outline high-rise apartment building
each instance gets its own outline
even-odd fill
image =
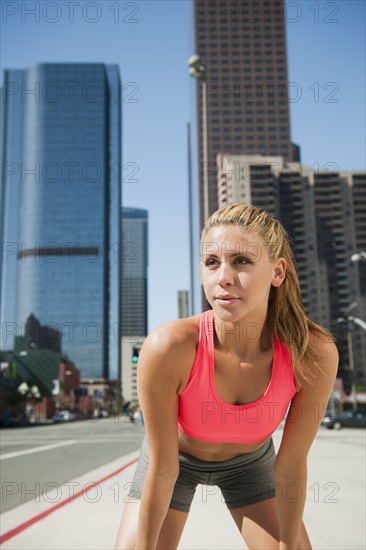
[[[321,281],[321,266],[318,260],[317,251],[317,243],[318,239],[316,217],[314,206],[314,172],[307,166],[294,163],[288,163],[278,176],[277,187],[279,210],[278,217],[283,224],[289,235],[296,261],[304,307],[309,316],[321,325],[330,327],[331,318],[329,314],[329,301],[328,290],[325,280]]]
[[[316,227],[311,180],[312,171],[306,167],[293,162],[287,164],[281,156],[274,157],[255,155],[218,155],[219,172],[218,183],[219,207],[238,202],[249,204],[269,211],[283,223],[292,240],[293,249],[297,262],[304,306],[309,315],[323,324],[327,323],[329,319],[319,307],[321,302],[318,292],[319,286],[318,282],[319,275],[314,264],[315,259]],[[311,289],[309,285],[310,277],[312,282]]]
[[[247,203],[268,210],[280,219],[289,234],[296,261],[305,311],[313,320],[330,329],[336,334],[340,358],[339,374],[345,380],[346,386],[350,387],[349,350],[345,327],[336,323],[352,303],[356,304],[349,315],[365,319],[365,294],[363,276],[365,263],[361,260],[356,263],[351,260],[352,255],[365,249],[365,210],[366,174],[362,172],[339,172],[315,171],[308,167],[294,162],[287,163],[282,157],[261,157],[257,155],[218,155],[219,173],[218,184],[220,207],[237,202]],[[353,323],[352,344],[356,379],[357,383],[364,386],[366,382],[365,363],[365,330]]]
[[[356,279],[359,284],[359,294],[360,300],[355,309],[350,314],[356,315],[365,321],[366,317],[366,259],[365,255],[366,251],[366,172],[349,172],[345,174],[348,184],[352,190],[353,214],[353,218],[355,234],[355,242],[357,253],[357,257],[353,256],[351,269],[355,270]],[[365,335],[362,342],[362,335],[360,346],[364,345],[365,350]],[[357,332],[357,338],[360,338],[360,332],[358,327]],[[363,252],[362,256],[358,253]]]
[[[24,333],[24,324],[32,313],[44,325],[54,328],[62,334],[62,352],[70,358],[81,372],[81,377],[116,379],[119,375],[120,353],[120,263],[118,255],[120,236],[121,180],[120,176],[121,124],[120,78],[117,66],[94,63],[48,63],[34,65],[27,69],[5,71],[3,94],[4,107],[3,178],[1,198],[2,230],[6,240],[3,255],[1,292],[2,302],[2,348],[9,347],[8,335]]]
[[[359,202],[360,198],[366,194],[366,172],[325,172],[321,171],[314,174],[314,198],[317,228],[317,250],[319,266],[322,271],[322,277],[328,291],[329,307],[329,313],[331,321],[335,321],[345,313],[352,306],[349,315],[366,320],[366,310],[365,303],[366,299],[364,283],[362,276],[365,272],[361,262],[355,264],[352,260],[353,255],[360,250],[359,246],[365,245],[364,239],[365,218],[361,218],[360,213],[365,213],[365,204]],[[351,322],[353,355],[356,380],[359,384],[365,386],[366,380],[365,366],[366,352],[366,342],[365,331],[356,324]],[[340,352],[340,375],[350,383],[347,367],[350,362],[349,351],[344,332],[344,328],[339,327],[338,334],[338,348]]]
[[[259,208],[263,208],[275,215],[279,216],[279,211],[277,187],[277,181],[276,176],[282,172],[284,165],[284,159],[280,156],[243,155],[223,154],[217,155],[218,177],[218,208],[237,202],[251,204]]]
[[[121,333],[123,337],[146,336],[148,331],[148,281],[147,277],[148,263],[148,214],[147,210],[136,208],[122,207],[122,307],[121,311],[122,327]]]
[[[214,211],[218,206],[216,157],[218,153],[243,154],[258,154],[270,156],[281,156],[287,160],[299,160],[299,149],[291,144],[289,104],[289,96],[296,92],[288,86],[284,0],[259,0],[255,2],[243,2],[232,0],[210,2],[195,0],[194,5],[195,31],[195,53],[199,55],[206,67],[207,103],[203,106],[201,82],[197,82],[198,137],[199,151],[201,220],[203,215],[203,178],[207,173],[209,190],[209,211]],[[203,108],[207,107],[207,128],[208,166],[202,169],[203,157]]]
[[[361,251],[366,252],[366,176],[365,172],[353,172],[347,176],[349,184],[352,190],[353,208],[353,218],[355,230],[356,247],[357,251]],[[362,305],[363,319],[366,319],[366,264],[364,256],[357,259],[353,264],[358,272],[358,277],[362,299]]]

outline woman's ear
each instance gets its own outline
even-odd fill
[[[274,269],[274,275],[272,281],[272,286],[277,287],[279,287],[282,283],[285,278],[286,274],[286,270],[287,264],[286,260],[283,258],[279,258],[276,262],[273,269]]]

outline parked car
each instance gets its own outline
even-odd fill
[[[52,420],[54,423],[65,422],[66,420],[63,414],[55,414],[52,418]]]
[[[56,423],[63,422],[67,422],[75,420],[76,416],[75,413],[73,413],[68,410],[63,410],[53,416],[52,420]]]
[[[0,426],[7,427],[15,427],[24,426],[28,424],[28,423],[27,419],[25,415],[15,411],[5,411],[1,419],[0,420]]]
[[[366,428],[366,413],[358,411],[349,411],[342,414],[334,415],[328,415],[324,417],[321,424],[329,429],[333,429],[338,430],[344,427],[355,427]]]

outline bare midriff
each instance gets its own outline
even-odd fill
[[[266,440],[254,443],[237,443],[215,442],[208,442],[192,438],[180,430],[178,429],[179,450],[200,460],[207,461],[224,461],[229,460],[243,454],[254,452],[264,444]]]

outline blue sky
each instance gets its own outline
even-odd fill
[[[134,162],[138,169],[133,182],[126,181],[123,186],[123,201],[125,205],[149,209],[149,330],[177,316],[177,290],[189,288],[188,212],[186,124],[195,117],[194,84],[187,74],[187,59],[193,52],[192,4],[190,0],[154,1],[62,1],[24,2],[3,0],[2,4],[1,33],[1,68],[24,68],[39,62],[98,62],[118,64],[124,85],[123,120],[123,164]],[[292,139],[302,147],[302,163],[321,169],[330,162],[341,170],[365,170],[365,3],[361,0],[318,1],[301,0],[286,3],[288,58]]]

